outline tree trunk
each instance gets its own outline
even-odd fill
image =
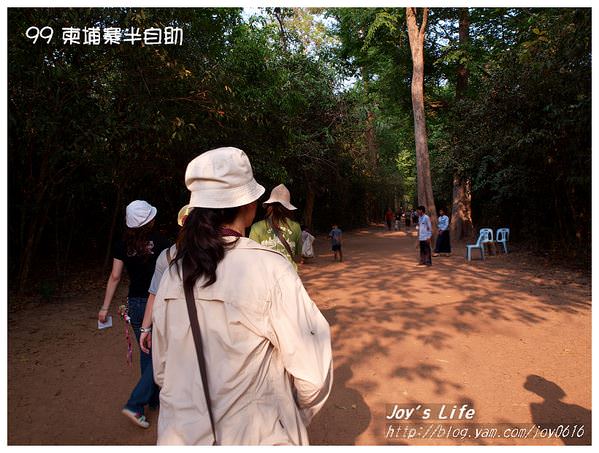
[[[471,184],[470,179],[463,179],[456,174],[453,179],[452,216],[450,227],[450,236],[456,240],[471,237],[473,232],[471,213]]]
[[[307,189],[306,200],[304,208],[304,223],[311,231],[312,227],[313,217],[313,213],[315,198],[315,193],[311,183],[309,183]]]
[[[29,186],[34,188],[32,191],[25,194],[25,206],[29,207],[29,217],[26,223],[28,225],[25,245],[21,255],[19,268],[17,289],[19,293],[25,290],[27,285],[32,262],[38,247],[40,239],[48,218],[49,211],[52,205],[53,199],[52,193],[54,188],[53,181],[49,180],[50,168],[48,153],[40,159],[40,168],[36,183],[33,183],[34,179],[31,164],[28,180],[30,181]]]
[[[428,13],[428,8],[423,8],[422,24],[418,27],[415,8],[408,7],[406,19],[413,64],[413,72],[411,88],[416,148],[417,180],[418,204],[425,207],[435,230],[436,227],[436,210],[433,195],[428,146],[424,105],[424,39]]]
[[[25,247],[23,251],[22,256],[18,279],[18,292],[21,293],[27,286],[32,261],[39,245],[42,233],[47,222],[49,211],[52,204],[52,195],[46,197],[41,193],[38,198],[38,202],[37,206],[41,207],[37,215],[33,216],[29,225]]]
[[[373,175],[375,174],[378,164],[378,145],[376,139],[375,128],[374,130],[375,115],[370,107],[369,94],[369,76],[364,67],[361,68],[364,89],[368,108],[366,122],[365,137],[367,148],[367,158]]]
[[[455,171],[453,181],[453,188],[452,207],[450,231],[451,236],[457,240],[470,237],[473,233],[471,213],[471,179],[461,176],[459,171]],[[468,8],[461,8],[459,20],[459,46],[464,52],[469,40],[469,28],[470,24]],[[456,99],[462,99],[466,94],[469,81],[469,71],[465,64],[459,63],[457,71]]]
[[[44,207],[41,214],[30,223],[30,227],[28,232],[27,239],[23,252],[19,274],[18,281],[18,292],[21,293],[27,285],[32,259],[35,253],[40,236],[46,221],[48,208]]]
[[[279,25],[279,37],[281,45],[284,51],[288,50],[286,31],[284,25],[284,20],[282,14],[281,8],[275,6],[274,11],[274,15]]]
[[[462,52],[467,52],[467,47],[469,40],[469,27],[470,25],[468,8],[460,8],[459,25],[459,47]],[[465,65],[460,58],[460,62],[458,65],[457,73],[456,96],[458,100],[465,96],[468,87],[469,79],[469,71],[466,65]]]
[[[378,166],[378,148],[376,140],[376,136],[374,128],[374,123],[375,115],[369,108],[367,113],[366,134],[366,140],[368,153],[368,157],[371,168],[374,174]]]

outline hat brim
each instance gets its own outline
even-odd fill
[[[195,207],[219,209],[244,206],[253,202],[260,198],[265,193],[265,188],[252,179],[251,181],[242,186],[226,189],[228,190],[218,189],[213,190],[207,189],[195,191],[191,193],[189,207]]]
[[[263,203],[263,205],[266,205],[275,203],[279,203],[287,209],[290,210],[297,210],[297,208],[291,204],[291,203],[284,200],[280,200],[271,197],[271,198]]]
[[[144,226],[151,222],[155,217],[157,213],[157,209],[155,207],[151,207],[150,212],[148,216],[143,222],[138,225],[134,226],[130,225],[128,221],[126,225],[130,228],[139,228]]]

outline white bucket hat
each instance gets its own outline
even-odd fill
[[[128,205],[126,209],[126,225],[130,228],[139,228],[149,223],[155,216],[158,210],[145,201],[141,200],[135,200]]]
[[[225,147],[208,151],[198,156],[188,164],[185,175],[185,183],[191,194],[189,207],[218,208],[224,208],[244,206],[258,199],[265,191],[264,187],[257,183],[254,178],[251,165],[246,153],[235,147]]]
[[[272,189],[269,199],[262,204],[269,204],[277,202],[284,206],[287,210],[296,210],[297,208],[290,203],[290,198],[291,196],[289,191],[284,184],[281,184]]]

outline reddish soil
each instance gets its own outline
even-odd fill
[[[331,325],[335,365],[334,388],[330,399],[309,428],[312,444],[398,444],[561,445],[581,440],[480,438],[386,439],[388,429],[386,415],[393,404],[469,404],[477,410],[472,424],[530,425],[547,423],[586,424],[582,442],[590,442],[591,389],[591,274],[566,270],[519,251],[469,263],[463,258],[464,244],[454,247],[454,256],[434,258],[432,268],[417,267],[416,235],[373,228],[345,235],[343,263],[334,262],[326,239],[320,236],[315,243],[319,256],[300,270],[307,289]],[[39,444],[132,445],[155,444],[157,412],[147,412],[152,427],[146,431],[132,425],[119,412],[139,376],[138,357],[135,353],[132,368],[125,363],[126,347],[122,322],[114,316],[114,306],[126,296],[126,284],[121,284],[112,311],[115,327],[104,331],[96,330],[96,314],[102,300],[106,276],[84,270],[72,277],[79,287],[66,289],[60,301],[31,304],[8,314],[8,445]]]

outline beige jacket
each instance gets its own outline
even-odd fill
[[[218,442],[223,445],[272,445],[279,444],[308,445],[306,426],[328,398],[332,384],[332,357],[329,325],[306,292],[296,271],[284,256],[247,238],[239,238],[235,247],[226,253],[217,270],[217,282],[206,288],[196,285],[194,292],[208,373],[208,379]],[[173,266],[163,276],[154,304],[152,350],[155,382],[161,387],[158,427],[158,445],[184,444],[188,445],[213,444],[213,439],[182,284],[178,269]]]

